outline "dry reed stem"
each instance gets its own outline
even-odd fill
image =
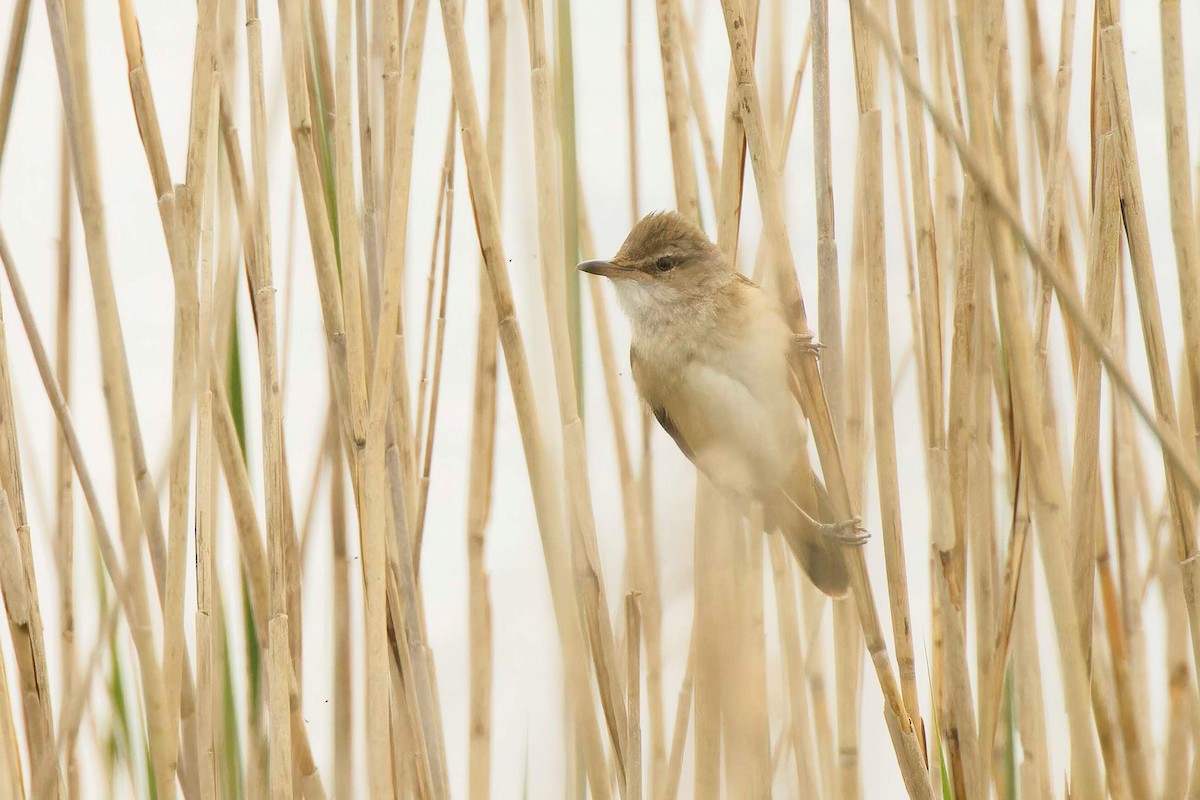
[[[485,266],[479,265],[480,308],[477,329],[471,452],[469,468],[467,511],[467,547],[470,663],[469,756],[468,796],[474,800],[483,800],[489,796],[491,783],[491,727],[493,652],[490,598],[484,557],[486,529],[489,518],[495,453],[497,374],[497,321],[495,307],[490,301]],[[488,0],[489,42],[487,145],[489,165],[498,191],[502,191],[503,140],[506,99],[507,20],[503,0]]]
[[[1160,5],[1162,64],[1167,142],[1166,147],[1172,233],[1174,238],[1184,339],[1184,347],[1193,417],[1200,419],[1200,223],[1193,206],[1186,100],[1180,3],[1176,0],[1163,0]]]
[[[737,0],[722,0],[732,57],[737,70],[743,121],[764,217],[767,234],[778,257],[779,285],[793,330],[800,336],[808,333],[804,303],[799,291],[791,248],[783,218],[778,178],[771,168],[774,163],[765,134],[754,76],[753,61]],[[804,408],[811,424],[835,513],[840,519],[851,519],[853,515],[832,417],[815,359],[802,357],[793,368],[799,375]],[[878,615],[867,581],[864,559],[861,552],[847,554],[851,562],[851,581],[866,642],[878,675],[885,700],[893,709],[898,723],[896,745],[914,735],[912,720],[902,713],[903,705],[881,631]],[[909,760],[910,755],[920,749],[905,745],[896,749],[908,791],[917,796],[927,796],[931,790],[922,765]]]
[[[860,234],[863,238],[867,285],[867,318],[870,337],[870,365],[874,446],[889,596],[891,602],[893,634],[906,709],[915,722],[920,715],[915,685],[915,665],[911,629],[907,572],[904,557],[893,405],[891,360],[887,302],[887,270],[884,246],[884,234],[881,113],[876,109],[860,115],[859,144],[862,195],[858,198],[863,208]]]
[[[631,225],[639,219],[639,165],[637,140],[636,85],[634,67],[634,45],[633,0],[625,0],[625,86],[629,155],[629,180]]]
[[[446,210],[442,252],[442,264],[436,333],[431,337],[430,317],[427,312],[425,332],[422,347],[426,353],[432,345],[434,359],[432,384],[428,414],[428,427],[424,427],[423,412],[419,401],[416,442],[424,438],[420,479],[420,493],[414,549],[419,555],[422,546],[430,481],[444,350],[449,271],[454,213],[454,152],[453,121],[456,116],[452,103],[447,134],[446,162],[444,162],[442,195],[445,201]],[[432,300],[437,254],[437,237],[435,233],[433,252],[431,259],[429,300]],[[421,381],[425,382],[425,366],[423,362]],[[433,311],[430,304],[426,312]]]
[[[639,490],[627,438],[616,356],[614,351],[605,296],[597,281],[591,281],[590,292],[606,395],[613,429],[613,437],[617,458],[627,550],[627,563],[632,570],[632,581],[639,594],[643,635],[645,639],[646,691],[649,708],[651,782],[657,781],[666,762],[662,688],[662,606],[657,557],[653,541],[645,526]],[[586,206],[581,197],[580,239],[584,254],[596,252]]]
[[[1051,282],[1063,311],[1080,333],[1088,347],[1096,353],[1122,395],[1129,399],[1139,417],[1148,427],[1187,490],[1194,495],[1200,496],[1200,469],[1183,451],[1178,436],[1161,423],[1134,387],[1134,383],[1127,370],[1102,343],[1102,338],[1086,316],[1082,301],[1074,287],[1066,283],[1050,267],[1009,196],[984,165],[983,157],[954,124],[946,112],[921,88],[921,98],[940,134],[950,139],[964,166],[976,182],[980,191],[1013,232],[1037,272]],[[894,43],[884,35],[881,40],[889,60],[898,65],[900,56]],[[919,76],[901,64],[897,68],[906,84],[921,87]],[[864,17],[875,31],[886,31],[884,24],[872,11],[864,10]],[[861,0],[851,0],[860,5]]]
[[[185,571],[190,409],[198,387],[194,378],[196,310],[194,252],[199,221],[192,199],[192,188],[203,192],[198,176],[192,175],[192,186],[175,187],[171,181],[156,110],[144,59],[138,22],[129,0],[123,0],[119,7],[131,95],[158,205],[176,292],[176,359],[179,369],[173,371],[172,433],[167,461],[170,471],[170,498],[169,519],[173,538],[164,546],[156,495],[145,471],[145,456],[132,403],[130,407],[137,486],[159,597],[166,618],[175,620],[167,626],[163,645],[165,688],[172,720],[179,714],[183,724],[185,762],[179,773],[182,781],[197,765],[194,737],[195,692],[186,644],[182,638],[183,584]],[[216,6],[204,6],[198,18],[196,64],[208,63],[207,71],[194,67],[194,75],[207,77],[193,82],[193,129],[189,135],[188,168],[195,172],[203,158],[192,151],[206,144],[208,133],[195,127],[208,120],[214,72],[210,30]],[[183,789],[194,796],[194,781],[183,780]],[[75,29],[77,17],[68,16],[68,24]],[[127,391],[132,395],[126,368]]]
[[[934,451],[945,448],[945,431],[942,393],[943,367],[940,297],[941,276],[936,258],[936,235],[930,195],[925,124],[920,98],[912,88],[906,86],[905,104],[909,149],[910,178],[909,183],[913,203],[921,311],[926,413],[930,449]],[[912,0],[896,0],[895,7],[900,46],[904,63],[915,72],[919,69],[914,13]],[[936,457],[931,453],[931,466],[937,463]],[[941,534],[934,529],[935,538]]]
[[[784,113],[782,129],[778,133],[776,156],[776,171],[782,175],[786,166],[791,147],[791,143],[798,110],[799,98],[804,76],[809,62],[812,29],[811,15],[806,25],[798,63],[794,73],[787,107]],[[761,284],[764,277],[768,248],[759,248],[756,253],[752,277],[755,282]],[[848,331],[853,330],[848,325]]]
[[[544,297],[548,312],[551,345],[562,430],[564,467],[577,573],[583,600],[583,609],[601,700],[619,770],[624,768],[626,722],[622,686],[597,543],[582,426],[579,416],[578,388],[571,354],[563,255],[560,232],[564,227],[554,158],[553,108],[550,94],[543,14],[540,0],[529,0],[526,4],[528,27],[533,110],[540,263]]]
[[[876,469],[879,485],[890,606],[901,692],[924,752],[924,726],[919,714],[906,573],[903,556],[892,409],[891,358],[886,336],[886,270],[883,246],[882,163],[882,125],[867,118],[875,109],[875,64],[878,52],[857,15],[852,15],[857,94],[860,113],[859,152],[856,193],[856,219],[853,281],[864,281],[864,291],[854,297],[851,314],[859,316],[858,324],[852,326],[849,356],[852,375],[845,379],[850,396],[844,401],[852,416],[862,419],[867,349],[865,331],[871,332],[872,419],[876,433]],[[860,480],[866,454],[866,437],[860,437],[861,444],[846,461],[859,464],[858,470],[850,469],[852,485]],[[930,498],[936,525],[941,494],[935,482],[937,473],[931,470]],[[853,503],[860,507],[863,502],[861,484],[852,494]],[[847,440],[852,446],[857,443],[846,423]],[[885,329],[881,339],[875,329],[881,321]],[[929,460],[930,467],[938,461],[934,452]],[[879,128],[878,144],[872,139]]]
[[[1064,202],[1065,165],[1067,153],[1067,129],[1071,88],[1075,11],[1075,0],[1063,2],[1060,26],[1059,59],[1054,89],[1053,115],[1044,171],[1044,194],[1041,223],[1041,245],[1051,264],[1057,260],[1060,240],[1060,223]],[[1049,305],[1052,288],[1043,280],[1040,290],[1036,315],[1038,356],[1044,361],[1049,319]],[[1030,24],[1036,29],[1036,9],[1026,9]],[[1036,55],[1030,58],[1040,60],[1040,37]],[[1088,548],[1081,546],[1075,552],[1086,552]],[[1033,82],[1038,79],[1032,64]],[[1034,106],[1040,108],[1042,103],[1035,99]],[[1042,100],[1048,104],[1048,98]]]
[[[850,257],[850,287],[847,318],[846,365],[844,372],[844,437],[841,441],[845,455],[847,483],[852,506],[862,508],[867,480],[867,464],[872,448],[871,418],[868,414],[868,286],[868,266],[866,262],[866,238],[863,229],[866,206],[864,199],[866,172],[860,151],[857,155],[854,192],[855,202],[851,224],[854,233]],[[844,791],[856,797],[860,791],[858,748],[860,729],[863,656],[857,615],[852,598],[844,597],[833,600],[834,646],[834,662],[837,675],[836,701],[840,722],[837,734]],[[869,74],[859,69],[858,86],[862,86]],[[857,65],[869,63],[866,59],[856,56]],[[864,37],[859,36],[855,41],[856,48]]]
[[[74,507],[73,476],[68,448],[61,432],[56,431],[55,464],[55,481],[56,493],[54,519],[56,563],[59,583],[60,659],[62,666],[62,695],[69,695],[77,680],[74,602]],[[59,220],[55,338],[55,372],[64,396],[69,399],[70,393],[72,266],[72,196],[69,146],[66,132],[63,128],[60,138]],[[73,744],[65,752],[65,773],[67,797],[79,797],[79,776],[76,750]]]
[[[18,674],[19,695],[24,719],[26,745],[31,754],[46,751],[54,740],[54,725],[43,629],[22,478],[6,331],[0,314],[0,461],[0,492],[5,492],[3,516],[12,529],[11,536],[6,538],[2,559],[5,563],[2,590]],[[57,761],[52,783],[44,783],[48,776],[31,784],[34,792],[60,796],[64,789]],[[12,498],[10,508],[7,496]]]
[[[793,752],[797,776],[797,791],[807,798],[819,798],[823,796],[818,780],[810,723],[810,700],[804,674],[804,667],[807,659],[802,649],[795,593],[793,589],[789,556],[779,535],[768,536],[767,544],[771,563],[781,645],[781,659],[783,676],[790,712],[790,723],[781,738]]]
[[[709,120],[708,109],[696,60],[694,35],[680,5],[681,0],[671,0],[674,4],[674,18],[677,22],[680,41],[680,50],[682,54],[687,77],[687,89],[700,140],[706,175],[711,196],[715,197],[718,190],[720,169],[715,153]]]
[[[368,394],[370,406],[366,425],[376,434],[382,433],[385,408],[394,404],[399,433],[405,492],[410,497],[417,496],[415,443],[410,432],[411,421],[403,322],[403,276],[405,272],[408,217],[416,108],[428,11],[428,0],[415,0],[408,19],[401,73],[397,76],[402,90],[395,135],[384,138],[390,145],[387,155],[384,240],[383,281],[377,336],[372,352],[373,365]],[[412,515],[408,529],[415,534],[416,503],[409,503],[408,513]],[[368,472],[368,485],[379,478],[380,473]],[[371,441],[380,441],[382,436],[373,436]],[[403,377],[393,380],[393,372]]]
[[[215,526],[214,463],[212,459],[212,414],[213,392],[207,387],[197,398],[195,528],[196,609],[195,618],[197,713],[197,750],[199,797],[203,800],[214,800],[217,796],[217,778],[215,732],[215,719],[219,707],[214,690],[214,676],[217,667],[213,625],[216,564],[213,549]],[[217,194],[210,183],[207,191],[202,197],[199,266],[200,289],[197,298],[197,323],[199,331],[212,331],[212,311],[213,207]],[[219,140],[209,135],[213,148],[219,146]],[[210,153],[207,162],[215,165],[216,159]],[[201,377],[205,370],[193,363]],[[210,115],[209,124],[215,124],[215,115]]]
[[[865,245],[862,233],[863,203],[856,202],[853,212],[850,281],[843,394],[844,406],[843,437],[848,491],[852,507],[862,507],[867,464],[871,443],[866,407],[868,366]],[[853,597],[841,597],[832,602],[834,669],[837,676],[834,701],[839,722],[836,734],[837,755],[830,754],[829,795],[841,791],[846,798],[858,798],[861,793],[859,746],[861,731],[861,700],[863,665],[863,646]],[[862,68],[869,61],[858,54],[861,37],[855,39],[856,85],[860,99],[872,73]],[[813,602],[813,592],[824,597],[817,589],[802,581],[802,599],[807,603],[806,614],[820,615],[824,611]],[[854,196],[857,201],[862,195],[863,169],[856,166]],[[825,709],[818,706],[818,718]],[[833,771],[836,758],[837,779]]]
[[[639,596],[637,592],[631,592],[625,597],[626,644],[627,650],[625,663],[627,732],[625,737],[626,747],[625,773],[623,782],[625,787],[625,800],[642,800],[641,691],[641,618]]]
[[[362,236],[368,289],[367,294],[371,337],[377,336],[382,277],[381,272],[381,244],[378,231],[377,210],[378,173],[375,162],[376,150],[373,120],[373,89],[371,80],[370,53],[366,0],[354,0],[358,122],[362,196]]]
[[[359,420],[366,414],[366,378],[369,361],[366,347],[371,339],[368,302],[363,296],[364,252],[353,173],[353,151],[351,109],[352,84],[351,47],[351,12],[349,0],[343,0],[337,5],[336,36],[335,93],[327,94],[326,106],[332,104],[334,148],[334,192],[338,233],[338,260],[345,311],[348,367],[350,372],[352,415]],[[321,3],[313,2],[314,15],[319,17]]]
[[[209,358],[210,386],[218,392],[216,434],[223,469],[226,473],[252,596],[259,601],[255,615],[263,650],[270,656],[269,631],[260,621],[268,619],[270,584],[267,561],[251,496],[250,485],[224,388],[219,358],[212,354]],[[268,312],[261,308],[274,294],[260,290],[264,280],[269,287],[269,238],[256,236],[258,220],[267,218],[263,204],[268,200],[263,154],[251,154],[265,189],[255,195],[253,205],[248,195],[242,156],[224,104],[221,105],[221,129],[229,170],[230,187],[236,209],[249,287],[258,320],[260,374],[268,368],[262,364],[274,349],[274,326],[269,334],[263,327],[274,321],[273,306]],[[288,676],[287,692],[291,699],[292,741],[297,777],[306,795],[323,796],[324,790],[312,759],[307,730],[297,702],[299,685],[296,679],[296,665],[290,663],[282,675]],[[274,507],[268,493],[268,525],[274,524],[273,514],[282,516],[281,528],[286,538],[295,542],[286,458],[282,443],[280,421],[278,433],[271,433],[265,424],[262,436],[279,439],[279,455],[264,450],[265,454],[278,461],[283,491]],[[250,66],[252,74],[261,75],[261,47],[257,16],[252,16],[253,25],[247,25],[247,35],[251,37]],[[262,414],[273,417],[281,414],[281,399],[263,394]],[[261,109],[252,80],[251,104],[252,116],[252,149],[262,145],[255,139],[254,130],[265,125],[254,121],[255,107]],[[232,286],[236,276],[230,269],[229,278],[218,277],[218,283]],[[267,380],[277,396],[281,392],[278,377]],[[203,341],[210,342],[211,337],[206,333]]]
[[[729,607],[729,638],[733,646],[725,649],[726,661],[722,666],[723,722],[726,745],[726,787],[731,796],[763,797],[771,793],[770,745],[763,598],[763,511],[753,507],[732,528],[730,569],[726,571],[726,596],[732,601]]]
[[[693,631],[683,678],[679,690],[673,728],[671,747],[666,761],[662,778],[655,795],[658,800],[674,800],[677,796],[679,783],[682,771],[682,765],[694,694],[696,654],[695,622],[693,622]]]
[[[16,85],[23,56],[31,4],[31,0],[16,0],[13,9],[12,20],[9,30],[9,39],[6,51],[3,76],[0,80],[0,164],[1,166],[14,102]]]
[[[1077,598],[1091,602],[1096,568],[1096,557],[1101,548],[1107,549],[1102,502],[1099,495],[1100,365],[1093,352],[1082,352],[1077,370],[1075,425],[1070,503],[1073,540],[1077,548],[1088,548],[1088,566],[1083,570],[1077,557],[1073,563],[1072,577]],[[1086,296],[1089,314],[1104,335],[1108,336],[1116,288],[1116,275],[1120,250],[1120,187],[1118,181],[1115,134],[1111,133],[1101,136],[1097,159],[1096,187],[1093,193],[1095,207],[1088,243],[1088,278]]]
[[[723,637],[733,627],[725,605],[721,569],[728,554],[722,550],[734,534],[730,510],[721,500],[714,485],[697,471],[694,522],[694,543],[693,632],[696,662],[692,697],[695,722],[693,765],[694,795],[699,800],[716,800],[720,795],[722,740],[722,695]]]
[[[839,435],[843,432],[844,415],[842,366],[843,356],[839,270],[834,217],[831,154],[830,90],[828,0],[812,0],[810,21],[812,32],[814,188],[816,209],[818,306],[820,310],[817,334],[823,346],[821,357],[821,375],[834,431]],[[743,125],[748,128],[753,124],[744,118],[749,109],[743,109]],[[746,76],[739,77],[744,93]],[[751,151],[752,160],[764,156]],[[780,208],[773,213],[783,214]],[[775,164],[768,161],[768,169]],[[733,41],[731,37],[730,44],[733,53]],[[743,104],[748,102],[743,94]],[[775,253],[777,259],[783,254]]]
[[[472,423],[472,446],[468,479],[467,530],[469,629],[470,653],[469,798],[483,800],[490,795],[491,751],[491,711],[493,659],[491,612],[487,575],[484,559],[486,529],[490,511],[496,423],[496,319],[494,307],[489,301],[486,274],[480,269],[480,310],[477,341],[475,377],[475,396]],[[489,111],[489,126],[494,117],[494,104]],[[492,143],[489,130],[489,148]]]
[[[1125,226],[1158,420],[1163,427],[1172,432],[1177,430],[1176,412],[1167,357],[1146,217],[1123,51],[1120,26],[1112,23],[1100,33],[1108,94],[1118,133]],[[1183,588],[1191,632],[1194,668],[1200,669],[1200,576],[1195,569],[1200,556],[1197,550],[1195,523],[1195,493],[1189,493],[1180,480],[1179,470],[1164,451],[1167,487],[1176,535],[1176,551],[1182,572]],[[1185,321],[1196,312],[1197,297],[1189,291],[1184,294]],[[1200,320],[1195,318],[1187,332],[1188,344],[1194,346],[1199,342],[1192,339]],[[1200,353],[1189,359],[1189,368],[1200,370]],[[1107,3],[1101,3],[1101,20]]]
[[[149,608],[136,577],[141,573],[140,559],[129,558],[140,551],[136,534],[139,528],[139,515],[134,494],[134,439],[137,435],[128,381],[128,367],[123,346],[110,267],[100,188],[88,77],[79,44],[73,47],[68,33],[63,0],[46,0],[62,99],[70,138],[76,188],[83,221],[99,334],[102,369],[113,444],[121,525],[131,580],[131,623],[137,648],[145,698],[151,756],[160,790],[163,795],[174,782],[166,739],[170,735],[161,675],[149,633]]]
[[[148,635],[148,626],[143,623],[148,613],[145,599],[128,579],[118,558],[116,546],[102,515],[99,499],[84,459],[82,449],[66,404],[54,375],[13,258],[2,232],[0,232],[0,255],[19,314],[42,381],[69,449],[80,486],[91,514],[101,556],[114,587],[119,605],[126,615],[142,669],[155,666],[153,644]],[[32,767],[34,788],[43,787],[52,773],[57,784],[62,782],[58,775],[57,748],[51,746],[39,750],[39,762]],[[161,671],[143,676],[144,690],[157,698],[161,705]],[[49,790],[53,796],[62,796],[60,788]],[[48,740],[54,742],[52,728],[47,728]],[[155,693],[154,680],[160,681]]]
[[[1019,296],[1008,231],[1003,229],[1000,214],[989,218],[994,261],[996,294],[1013,395],[1013,413],[1024,461],[1031,467],[1033,488],[1033,510],[1043,562],[1049,574],[1064,574],[1066,556],[1056,535],[1063,527],[1064,488],[1056,459],[1048,458],[1038,394],[1040,382],[1034,369],[1032,333]],[[1071,734],[1072,778],[1079,790],[1089,797],[1100,791],[1101,777],[1091,737],[1092,722],[1086,690],[1087,685],[1083,646],[1083,623],[1073,595],[1061,581],[1050,581],[1049,586],[1063,672],[1063,682]],[[980,55],[983,17],[976,8],[969,16],[960,17],[967,43],[964,58],[972,136],[979,144],[985,163],[982,174],[993,179],[1000,169],[982,99],[988,95],[988,82],[982,71]]]
[[[675,196],[677,209],[688,218],[699,224],[700,218],[698,191],[688,125],[687,97],[679,62],[679,46],[677,41],[681,33],[680,22],[675,18],[679,11],[678,3],[671,0],[656,0],[655,5],[658,24],[660,57],[662,65],[670,148],[672,158]]]
[[[437,188],[436,210],[434,216],[433,236],[426,287],[421,346],[421,360],[419,372],[416,408],[417,417],[414,430],[414,438],[418,446],[425,440],[426,414],[426,399],[429,383],[429,358],[433,336],[433,306],[437,281],[438,255],[444,226],[443,221],[446,213],[448,188],[454,167],[456,110],[451,102],[447,121],[441,175]]]
[[[333,781],[335,797],[354,797],[353,733],[354,713],[352,698],[352,633],[349,589],[351,580],[351,566],[348,545],[346,514],[345,462],[337,425],[332,420],[327,430],[325,449],[330,471],[330,529],[332,550],[333,614],[337,621],[334,634],[334,661],[332,679],[333,708],[334,770]],[[336,414],[336,407],[330,403],[330,414]]]
[[[22,776],[22,766],[19,745],[10,703],[5,702],[0,709],[0,775],[3,779],[2,786],[7,796],[19,800],[26,798]],[[0,691],[5,692],[5,696],[9,696],[10,689],[4,659],[0,659]]]
[[[271,795],[279,799],[293,793],[293,735],[290,703],[292,662],[289,614],[288,550],[295,533],[289,529],[290,503],[287,499],[280,390],[276,349],[275,292],[272,282],[269,230],[269,189],[266,177],[266,135],[261,33],[256,0],[246,0],[246,12],[251,94],[251,161],[254,180],[255,210],[249,215],[253,258],[249,260],[247,273],[258,324],[264,477],[267,512],[268,615],[257,618],[268,620],[267,674],[271,736],[268,743]],[[346,403],[347,361],[341,305],[333,272],[333,248],[311,144],[311,123],[302,92],[303,57],[297,50],[299,8],[279,2],[289,111],[313,249],[326,332],[330,342],[336,382],[342,380],[342,401]],[[331,346],[340,339],[341,348]]]
[[[175,193],[173,225],[164,225],[168,238],[168,247],[176,250],[172,263],[175,290],[172,386],[172,430],[183,432],[170,460],[166,576],[166,597],[163,606],[163,668],[169,730],[176,729],[180,708],[184,654],[184,597],[187,569],[190,474],[190,434],[198,342],[199,300],[197,294],[197,264],[203,203],[206,193],[209,132],[213,116],[216,64],[214,46],[217,7],[214,0],[203,0],[198,6],[194,53],[185,187]],[[176,760],[176,736],[168,739],[170,761]],[[193,752],[184,757],[195,759]]]
[[[599,733],[587,688],[586,648],[578,622],[578,612],[571,588],[571,577],[559,521],[560,515],[544,450],[523,340],[515,314],[500,232],[497,201],[485,149],[466,44],[460,4],[455,0],[441,0],[443,23],[450,60],[455,101],[461,117],[461,136],[477,229],[499,322],[499,332],[521,435],[564,656],[564,666],[583,742],[585,763],[592,792],[599,798],[609,797]]]
[[[389,562],[386,591],[388,605],[398,658],[389,659],[389,667],[400,671],[395,677],[404,676],[402,688],[405,698],[402,708],[407,711],[409,744],[413,748],[418,792],[433,798],[448,797],[447,777],[437,693],[431,654],[424,641],[424,611],[416,579],[414,555],[406,525],[409,517],[403,492],[399,448],[392,433],[385,453],[392,520],[396,532],[394,552],[387,555]]]
[[[730,261],[736,268],[741,218],[742,196],[744,188],[746,140],[739,109],[738,80],[735,65],[731,61],[727,83],[721,163],[721,180],[718,195],[714,200],[716,241],[723,251],[729,255]],[[759,0],[749,0],[745,10],[750,38],[750,47],[755,49],[757,42]],[[675,167],[679,169],[688,168],[685,164]]]

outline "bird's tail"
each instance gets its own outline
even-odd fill
[[[849,571],[844,546],[831,538],[814,522],[824,523],[833,522],[833,513],[823,488],[809,470],[803,470],[808,476],[799,476],[790,484],[796,491],[786,492],[780,490],[777,499],[768,507],[769,525],[779,529],[810,580],[824,593],[835,598],[846,596],[849,588]]]

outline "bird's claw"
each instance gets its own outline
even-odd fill
[[[819,523],[818,526],[822,533],[842,545],[858,547],[864,545],[870,539],[870,533],[863,527],[861,518],[856,516],[850,519],[835,523]]]
[[[813,334],[810,332],[793,335],[793,346],[798,353],[815,358],[819,357],[824,345],[819,342],[815,341]]]

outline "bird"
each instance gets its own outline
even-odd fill
[[[794,400],[789,357],[795,346],[813,352],[818,345],[793,333],[774,298],[735,269],[721,251],[692,220],[675,211],[658,211],[640,218],[612,259],[583,261],[576,269],[609,279],[631,327],[630,363],[638,394],[684,455],[744,514],[757,502],[764,510],[764,532],[780,531],[812,583],[832,598],[846,595],[851,581],[845,547],[863,544],[868,536],[857,519],[834,522],[827,492],[809,465],[799,409]]]

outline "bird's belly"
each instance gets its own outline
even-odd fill
[[[776,397],[774,392],[768,392],[765,397],[752,394],[744,383],[713,367],[693,366],[684,373],[681,402],[671,404],[681,406],[681,428],[694,449],[697,465],[716,483],[728,492],[747,497],[758,497],[786,481],[802,441],[797,421],[788,396]],[[786,384],[779,390],[786,392]]]

